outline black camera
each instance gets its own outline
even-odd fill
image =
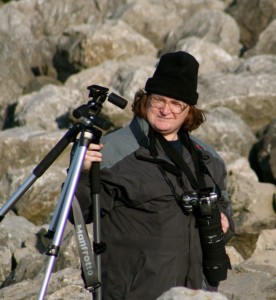
[[[212,215],[212,212],[215,208],[217,204],[218,198],[215,188],[207,188],[206,189],[202,189],[199,193],[193,192],[185,194],[182,197],[182,204],[184,209],[188,212],[192,212],[195,208],[199,208],[201,215],[205,216],[209,216]]]
[[[218,195],[215,188],[207,188],[199,191],[199,193],[195,192],[188,193],[182,196],[182,205],[185,211],[189,213],[193,213],[195,215],[197,226],[198,226],[201,243],[203,256],[203,271],[206,278],[210,284],[214,284],[227,278],[227,270],[232,268],[231,267],[230,259],[226,253],[225,246],[224,235],[221,224],[221,216],[218,207]]]

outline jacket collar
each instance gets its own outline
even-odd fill
[[[145,147],[147,147],[149,144],[148,134],[149,130],[149,125],[147,121],[145,119],[138,117],[135,116],[132,120],[129,126],[139,145]],[[209,163],[213,160],[211,159],[212,155],[217,156],[218,156],[210,146],[206,144],[205,143],[194,136],[190,135],[190,137],[196,148],[197,149],[202,153],[202,158],[207,165]]]
[[[140,146],[148,146],[149,143],[148,138],[149,125],[146,120],[142,119],[144,118],[134,117],[131,122],[129,126],[139,145]]]

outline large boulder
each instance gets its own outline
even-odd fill
[[[198,61],[200,65],[199,72],[200,76],[207,74],[216,73],[233,72],[239,66],[240,60],[237,56],[232,56],[225,50],[216,44],[200,38],[196,37],[188,37],[178,41],[174,48],[174,51],[185,51],[192,54]]]
[[[254,300],[265,299],[271,299],[275,298],[275,290],[276,286],[275,277],[275,258],[276,253],[275,249],[276,230],[262,230],[257,241],[255,250],[251,258],[247,259],[237,266],[234,266],[233,269],[228,272],[228,277],[226,281],[222,281],[219,287],[219,291],[229,299],[250,299]]]
[[[239,55],[240,50],[241,46],[239,42],[240,36],[240,32],[237,24],[234,18],[227,14],[222,11],[207,9],[200,10],[193,16],[185,22],[170,32],[166,40],[166,43],[163,51],[168,52],[173,50],[177,42],[184,38],[193,37],[197,37],[201,39],[215,44],[223,49],[228,53],[232,55]]]
[[[93,27],[88,24],[72,27],[60,38],[58,51],[55,56],[55,60],[57,60],[60,66],[57,66],[60,73],[64,73],[62,80],[68,79],[66,77],[66,69],[61,69],[65,66],[77,71],[98,65],[103,62],[110,59],[123,60],[132,57],[142,55],[156,56],[157,50],[153,44],[146,38],[135,31],[128,25],[124,22],[120,20],[105,20],[104,22],[100,23]]]
[[[276,107],[274,104],[276,100],[276,86],[274,83],[276,79],[276,75],[263,73],[253,74],[246,72],[236,74],[232,73],[219,73],[202,76],[199,82],[199,103],[203,109],[209,109],[219,106],[224,106],[229,108],[239,115],[249,126],[255,133],[268,124],[275,118],[276,112]]]
[[[267,182],[271,183],[276,184],[276,118],[271,123],[259,132],[258,133],[258,140],[253,146],[251,150],[249,159],[251,166],[255,171],[258,177],[261,182]]]
[[[264,54],[275,54],[276,52],[276,45],[275,47],[276,42],[275,33],[274,35],[276,28],[276,20],[273,20],[265,30],[260,34],[259,39],[256,45],[250,50],[246,53],[245,57],[249,57],[253,55]]]
[[[276,5],[274,0],[243,0],[241,1],[232,1],[226,10],[226,12],[232,16],[237,22],[239,24],[240,30],[241,41],[247,51],[255,45],[258,40],[260,34],[268,25],[273,19],[275,15],[276,9]]]
[[[228,108],[224,107],[216,107],[207,112],[206,115],[207,120],[203,125],[193,132],[193,134],[205,141],[213,147],[216,151],[230,152],[235,153],[242,156],[247,157],[253,145],[257,140],[251,129],[249,127],[238,115]]]
[[[256,175],[245,158],[239,158],[228,165],[228,189],[231,199],[234,212],[234,217],[236,228],[236,233],[239,234],[258,234],[261,229],[269,228],[270,229],[275,228],[276,222],[275,213],[272,208],[273,195],[276,193],[276,189],[275,185],[267,183],[260,183]]]

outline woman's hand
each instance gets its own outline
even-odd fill
[[[82,171],[87,172],[89,172],[92,164],[94,162],[101,162],[102,160],[102,153],[99,151],[103,149],[103,144],[95,144],[91,143],[88,148],[85,156],[82,168]]]
[[[227,217],[221,212],[221,222],[223,233],[226,233],[229,227],[229,222]]]

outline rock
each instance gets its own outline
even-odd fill
[[[194,130],[194,135],[195,135],[209,144],[218,151],[235,152],[240,155],[247,157],[253,145],[256,141],[256,138],[251,129],[247,125],[239,116],[229,109],[225,107],[217,107],[212,109],[206,113],[206,123],[204,124],[195,131]]]
[[[91,295],[88,291],[83,288],[83,283],[80,276],[80,269],[66,268],[57,272],[50,274],[50,281],[47,287],[46,295],[48,299],[56,300],[57,299],[61,299],[60,297],[65,300],[80,299],[86,300],[91,299]],[[7,287],[0,289],[0,296],[2,299],[27,300],[34,300],[41,296],[41,288],[43,283],[46,283],[43,279],[44,274],[41,271],[40,275],[33,280],[26,280],[16,284],[10,287]]]
[[[145,0],[137,2],[133,1],[127,5],[122,5],[117,8],[111,18],[117,20],[122,20],[126,23],[136,31],[149,40],[158,48],[162,48],[164,43],[164,36],[166,36],[170,30],[176,27],[182,23],[182,18],[188,14],[189,9],[189,5],[186,3],[175,2],[171,1],[167,3],[154,2],[152,1],[150,2]],[[152,22],[147,22],[149,18]],[[155,13],[158,8],[158,14]]]
[[[40,76],[40,72],[37,72],[37,76],[32,80],[29,82],[28,86],[25,87],[23,94],[29,94],[36,91],[39,91],[43,86],[52,84],[60,86],[61,84],[61,82],[54,78],[49,76],[41,75]]]
[[[7,180],[7,173],[13,169],[19,169],[27,167],[31,169],[41,162],[44,158],[64,136],[68,130],[59,130],[50,132],[40,129],[26,126],[22,126],[2,131],[0,131],[0,136],[3,141],[0,145],[1,152],[4,158],[1,162],[1,169],[0,176],[1,180]],[[68,166],[70,145],[58,158],[54,163],[60,167],[64,168]]]
[[[201,9],[193,16],[181,25],[176,28],[170,32],[167,38],[165,46],[163,52],[167,52],[172,51],[176,43],[181,40],[185,38],[192,37],[197,37],[209,42],[213,43],[220,47],[230,54],[234,56],[235,55],[239,55],[240,49],[241,47],[239,43],[240,35],[239,37],[240,32],[238,26],[236,22],[232,17],[221,11],[214,10],[208,9]]]
[[[259,55],[256,55],[240,61],[241,62],[236,71],[237,73],[248,72],[252,74],[256,74],[264,73],[271,74],[271,75],[276,73],[276,59],[275,55],[267,54],[263,54]]]
[[[249,159],[251,167],[257,173],[258,177],[261,182],[266,182],[276,184],[276,124],[276,118],[271,123],[258,133],[258,140],[253,146],[251,150]]]
[[[260,272],[256,271],[248,272],[248,270],[244,270],[241,266],[234,268],[228,272],[227,280],[220,283],[219,292],[226,296],[226,299],[250,299],[254,300],[267,299],[275,299],[275,276]]]
[[[65,60],[62,64],[69,66],[71,65],[72,69],[78,71],[81,69],[87,68],[98,65],[104,61],[111,59],[122,60],[135,56],[142,55],[149,55],[156,56],[157,50],[150,41],[136,32],[123,21],[107,20],[95,27],[88,25],[77,26],[67,30],[66,35],[63,36],[60,42],[59,50],[60,56],[55,58],[59,60]],[[59,72],[63,72],[61,69]]]
[[[256,247],[252,255],[247,261],[243,263],[243,267],[247,269],[253,269],[257,271],[269,273],[274,276],[276,271],[275,269],[276,267],[274,263],[276,259],[276,229],[270,229],[272,230],[266,229],[268,230],[262,230],[260,234],[257,242]]]
[[[264,299],[275,299],[275,290],[276,286],[275,279],[275,257],[276,253],[275,248],[276,229],[271,230],[265,230],[261,231],[255,250],[251,258],[243,262],[229,271],[227,281],[222,281],[219,287],[219,291],[225,295],[230,299],[251,299],[255,300]]]
[[[38,227],[24,218],[25,217],[11,215],[7,215],[3,220],[0,225],[1,231],[0,235],[1,237],[1,245],[5,245],[9,247],[10,251],[13,252],[17,249],[27,247],[32,253],[36,253],[36,242],[37,244],[36,234],[38,230]]]
[[[240,253],[232,246],[226,246],[226,252],[228,255],[230,259],[231,265],[234,266],[240,265],[244,260],[244,259]]]
[[[233,206],[236,231],[237,234],[246,233],[259,233],[260,229],[273,228],[276,226],[276,219],[272,207],[272,203],[273,195],[276,191],[276,186],[268,183],[260,183],[256,175],[250,167],[248,162],[245,158],[241,158],[228,165],[228,191],[231,196],[232,206]]]
[[[17,203],[14,207],[14,211],[21,216],[23,216],[34,224],[40,225],[50,222],[53,211],[54,211],[60,197],[61,191],[61,187],[66,178],[66,170],[59,167],[53,166],[34,184],[28,190],[24,195]],[[28,178],[28,175],[32,174],[29,168],[20,169],[12,170],[8,173],[10,184],[10,194],[18,189],[20,185],[24,182],[24,179]]]
[[[24,89],[34,77],[29,67],[27,62],[28,58],[27,54],[17,47],[16,42],[6,33],[0,32],[0,39],[6,42],[0,44],[0,62],[1,66],[0,81],[0,125],[2,129],[9,126],[10,111],[14,111],[13,110],[16,104],[16,98],[21,95]],[[14,51],[10,51],[11,48]]]
[[[0,282],[3,283],[4,281],[9,275],[11,271],[12,267],[12,253],[10,249],[6,246],[0,246],[0,266],[1,264],[0,271]]]
[[[245,50],[249,49],[255,45],[261,32],[264,30],[273,19],[275,15],[276,9],[275,0],[245,0],[241,1],[233,1],[225,11],[230,14],[236,20],[239,25],[240,29],[241,41],[245,48]]]
[[[157,300],[193,300],[191,299],[198,300],[209,300],[207,299],[214,300],[227,300],[227,298],[223,295],[219,293],[213,292],[205,292],[201,290],[192,290],[182,287],[174,287],[157,298]]]
[[[23,248],[27,250],[28,255],[36,255],[36,245],[37,243],[36,234],[38,227],[33,224],[22,217],[16,216],[9,212],[2,221],[0,225],[0,239],[1,243],[0,252],[0,261],[2,261],[0,269],[0,284],[2,284],[21,260],[21,257],[15,256],[15,252],[21,251]]]
[[[246,73],[232,74],[219,73],[202,76],[199,82],[199,105],[204,109],[210,110],[212,107],[224,106],[229,108],[239,115],[254,132],[256,132],[271,122],[275,118],[276,112],[276,106],[272,104],[276,101],[276,88],[274,75],[270,75],[265,73],[259,73],[258,75],[254,75],[244,72]]]
[[[39,127],[48,130],[55,130],[57,129],[68,128],[70,123],[69,114],[70,109],[74,109],[81,105],[83,100],[80,93],[76,90],[70,90],[62,86],[50,85],[46,85],[38,91],[20,97],[15,112],[15,123],[21,126],[26,126]]]
[[[226,72],[233,72],[235,68],[239,65],[240,60],[236,57],[234,57],[228,53],[222,48],[211,42],[195,37],[190,37],[179,40],[174,49],[174,51],[185,51],[192,54],[198,61],[200,65],[199,72],[200,75],[215,73]]]
[[[276,20],[273,20],[267,27],[260,35],[257,43],[254,48],[253,48],[246,53],[245,57],[249,57],[253,55],[262,54],[275,54],[276,52],[276,45],[275,47],[276,40],[274,32],[275,32],[276,28]]]

